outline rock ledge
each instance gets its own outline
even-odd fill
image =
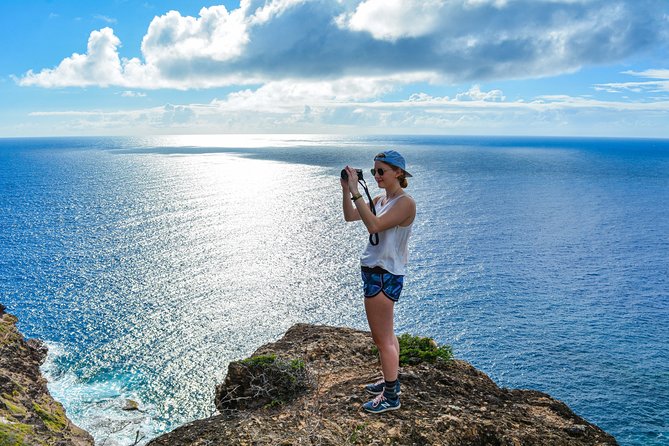
[[[240,368],[242,361],[231,363],[225,383],[218,386],[217,401],[221,414],[185,425],[150,442],[149,446],[208,445],[486,445],[532,446],[617,445],[614,438],[596,426],[579,417],[563,403],[542,392],[500,388],[486,375],[465,362],[458,360],[403,366],[399,376],[402,382],[402,409],[379,415],[366,414],[359,406],[368,399],[362,386],[378,378],[378,364],[370,334],[352,329],[298,324],[289,329],[279,341],[261,347],[251,356],[261,363],[269,357],[282,358],[286,361],[299,361],[306,369],[308,379],[292,400],[277,399],[264,390],[262,382],[274,386],[245,371],[257,369]],[[248,399],[252,388],[269,398],[269,404],[221,404],[233,390]]]
[[[26,341],[16,328],[17,317],[4,312],[5,307],[0,304],[0,446],[30,446],[47,445],[70,446],[90,446],[94,444],[93,438],[87,433],[70,422],[62,406],[51,397],[47,388],[47,383],[41,374],[39,367],[46,358],[47,350],[46,346],[38,340],[33,339]]]

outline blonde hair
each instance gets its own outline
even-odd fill
[[[408,186],[408,181],[403,170],[400,168],[396,166],[388,164],[394,171],[400,171],[401,175],[397,178],[401,187],[403,188],[407,188]]]
[[[408,186],[408,182],[403,173],[398,179],[399,179],[400,186],[403,188],[407,188]]]

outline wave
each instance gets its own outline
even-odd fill
[[[65,407],[68,417],[77,425],[90,433],[98,445],[111,446],[125,446],[131,444],[143,445],[164,431],[164,427],[156,418],[156,407],[151,404],[144,404],[133,390],[127,385],[131,380],[130,374],[102,374],[89,379],[84,379],[75,372],[68,362],[70,355],[64,345],[53,342],[46,342],[49,352],[46,360],[40,369],[48,382],[48,388],[52,396]],[[137,402],[138,410],[125,410],[132,402]]]

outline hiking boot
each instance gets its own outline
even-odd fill
[[[393,400],[386,398],[382,393],[372,400],[365,403],[362,406],[365,411],[372,413],[382,413],[387,411],[396,410],[400,408],[401,406],[399,397]]]
[[[383,393],[385,388],[385,383],[384,379],[380,379],[380,380],[374,383],[365,386],[365,390],[368,394],[373,395],[378,395]],[[401,394],[400,383],[398,379],[395,391],[396,394],[399,395]]]

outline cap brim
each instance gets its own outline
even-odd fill
[[[405,177],[412,177],[412,175],[405,170],[400,166],[396,165],[393,161],[385,158],[376,157],[375,156],[374,161],[378,161],[397,168],[401,169],[404,173]]]

